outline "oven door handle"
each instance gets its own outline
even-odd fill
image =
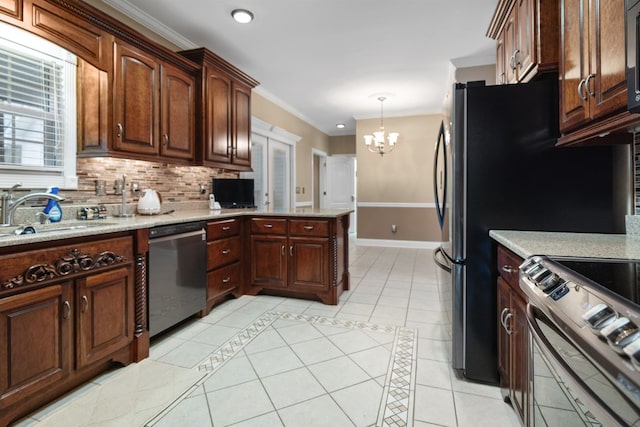
[[[595,418],[604,425],[625,425],[625,421],[611,411],[603,401],[596,395],[592,391],[582,380],[569,366],[563,359],[561,355],[555,350],[540,328],[537,324],[535,311],[537,310],[535,306],[529,303],[526,310],[526,317],[532,339],[537,345],[542,354],[545,358],[559,374],[564,382],[585,402],[587,408],[594,413]]]

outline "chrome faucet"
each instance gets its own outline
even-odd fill
[[[128,213],[127,212],[126,187],[126,174],[122,174],[122,182],[121,203],[121,210],[120,214],[115,216],[122,217],[132,217],[136,215]]]
[[[13,200],[13,191],[17,188],[21,186],[21,184],[14,184],[8,191],[1,194],[0,197],[0,204],[2,223],[0,226],[9,226],[13,225],[13,214],[18,206],[29,200],[38,199],[42,199],[42,198],[54,200],[59,202],[64,200],[64,198],[54,194],[40,192],[30,193],[15,200]]]

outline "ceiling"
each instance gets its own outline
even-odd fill
[[[495,63],[495,41],[484,36],[498,0],[180,0],[102,0],[184,49],[205,46],[260,82],[257,92],[329,135],[354,135],[356,119],[380,117],[380,94],[387,96],[384,106],[384,117],[440,113],[455,68]],[[256,17],[250,24],[237,24],[229,14],[236,8],[249,9]],[[345,129],[336,129],[336,123],[345,123]]]

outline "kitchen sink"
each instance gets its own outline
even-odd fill
[[[99,223],[83,224],[50,224],[42,225],[18,226],[9,233],[0,233],[0,237],[5,237],[15,235],[42,234],[49,233],[56,233],[68,231],[87,229],[112,225],[114,223],[97,222]]]

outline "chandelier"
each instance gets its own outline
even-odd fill
[[[380,102],[381,108],[380,127],[378,131],[372,133],[374,135],[364,135],[365,144],[369,151],[380,154],[382,156],[395,148],[399,134],[398,132],[390,132],[385,142],[385,132],[383,122],[383,102],[387,99],[383,95],[377,98]]]

